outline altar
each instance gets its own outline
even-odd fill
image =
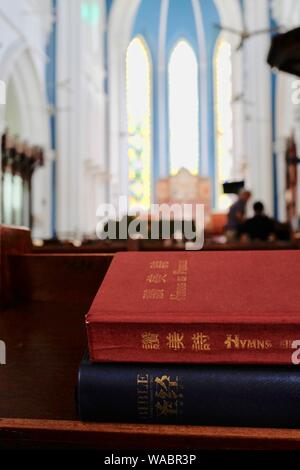
[[[159,205],[165,204],[170,205],[177,204],[183,206],[186,204],[192,205],[192,212],[194,215],[197,204],[203,204],[205,213],[205,223],[209,222],[212,208],[212,191],[210,178],[191,174],[186,168],[181,168],[177,174],[158,180],[156,186],[156,200]]]

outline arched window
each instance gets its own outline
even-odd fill
[[[233,86],[232,47],[230,43],[224,39],[220,39],[217,44],[215,54],[214,70],[215,80],[215,102],[216,156],[216,204],[218,209],[222,210],[226,210],[232,202],[231,197],[223,194],[222,184],[226,181],[231,180],[233,169]]]
[[[171,54],[168,67],[169,89],[169,140],[170,168],[171,174],[177,173],[180,168],[184,167],[194,174],[198,173],[199,159],[199,103],[198,80],[198,65],[196,56],[193,49],[186,40],[180,40],[176,45]]]
[[[129,207],[140,206],[138,207],[149,208],[151,201],[151,171],[152,149],[152,64],[150,54],[147,46],[144,40],[140,37],[135,37],[128,46],[126,60],[127,118],[128,128],[128,153]]]

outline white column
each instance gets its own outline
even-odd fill
[[[73,77],[75,55],[73,42],[72,27],[74,20],[73,8],[79,5],[77,0],[58,1],[57,14],[57,84],[65,84],[65,86],[57,86],[57,112],[56,116],[57,122],[57,233],[59,237],[64,238],[69,236],[74,233],[76,222],[74,219],[74,198],[73,181],[77,179],[76,170],[76,166],[78,162],[77,148],[78,144],[76,133],[74,131],[74,119],[73,115],[76,111],[76,101],[74,97],[78,91],[75,86],[74,79],[79,70],[75,71],[75,77]]]
[[[106,99],[103,83],[105,78],[104,69],[104,57],[105,7],[104,0],[99,0],[98,5],[100,12],[99,23],[88,23],[88,19],[81,18],[81,0],[60,0],[58,7],[58,45],[57,68],[57,123],[58,137],[57,154],[58,196],[58,236],[63,237],[73,237],[80,238],[85,235],[94,235],[96,224],[96,209],[99,204],[105,202],[107,180],[106,141]]]
[[[252,191],[255,200],[260,199],[265,205],[268,213],[273,213],[273,190],[272,139],[271,104],[271,71],[266,59],[270,45],[270,36],[269,33],[255,36],[249,39],[245,43],[245,61],[246,71],[245,75],[246,99],[249,103],[254,103],[249,107],[248,118],[245,123],[246,131],[246,154],[248,170],[248,179],[247,184]],[[268,28],[269,26],[269,2],[266,0],[245,0],[245,15],[247,28],[251,31]]]
[[[110,16],[108,27],[109,61],[109,169],[109,176],[110,180],[109,189],[109,203],[117,204],[119,195],[126,195],[128,191],[128,166],[127,159],[128,137],[126,110],[126,51],[130,41],[132,26],[141,0],[114,0]]]
[[[7,96],[7,105],[14,116],[14,107],[17,114],[13,117],[13,121],[17,122],[17,131],[21,140],[26,140],[29,145],[41,145],[45,152],[45,166],[35,171],[32,182],[33,192],[33,214],[34,224],[32,233],[33,237],[46,238],[51,235],[50,224],[51,192],[50,184],[51,176],[51,153],[49,149],[49,118],[47,106],[45,69],[46,63],[45,49],[51,27],[51,2],[46,0],[38,5],[26,5],[22,2],[12,2],[8,0],[1,0],[0,5],[0,79],[5,81],[8,89],[13,83],[13,92]],[[1,123],[6,118],[3,105],[1,105]],[[12,129],[15,122],[10,122]]]
[[[297,150],[297,155],[299,158],[300,154],[300,105],[298,104],[293,106],[293,116],[294,126],[295,138]],[[297,189],[297,199],[296,204],[297,202],[296,214],[295,227],[296,231],[299,227],[300,215],[300,165],[298,165],[298,170],[297,174],[298,178]]]
[[[299,126],[300,118],[299,105],[293,104],[292,97],[294,90],[292,85],[296,78],[289,74],[283,72],[278,74],[277,97],[276,129],[277,139],[276,145],[277,157],[278,191],[279,213],[280,220],[286,220],[286,204],[285,200],[286,178],[285,148],[286,144],[286,140],[294,131],[299,156],[300,152],[300,143]],[[283,25],[287,30],[295,28],[299,26],[300,18],[300,4],[299,0],[272,0],[272,14],[279,25]],[[298,168],[298,200],[297,202],[298,208],[297,212],[299,213],[300,203],[300,168]]]
[[[166,81],[165,79],[167,71],[166,54],[166,43],[167,27],[169,7],[169,0],[162,0],[161,5],[160,16],[159,39],[158,73],[158,111],[159,133],[158,140],[159,138],[159,177],[161,178],[167,176],[169,172],[167,163],[166,152],[167,145],[166,141],[168,134],[166,114]]]
[[[277,163],[277,180],[278,202],[278,215],[280,221],[286,221],[286,173],[287,169],[286,164],[286,150],[287,138],[291,136],[293,131],[293,106],[291,98],[292,90],[292,82],[293,78],[289,74],[283,73],[278,73],[277,82],[276,111],[276,139],[275,148]]]

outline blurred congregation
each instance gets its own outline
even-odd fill
[[[241,249],[300,248],[300,174],[298,170],[300,149],[300,59],[295,52],[300,41],[300,6],[297,0],[108,0],[0,0],[0,81],[5,95],[1,104],[1,224],[30,228],[34,250],[104,251],[185,249],[185,233],[178,233],[173,213],[169,240],[159,237],[155,240],[141,234],[132,239],[121,237],[117,229],[115,236],[100,239],[97,233],[98,209],[109,204],[117,208],[121,197],[127,197],[127,206],[122,215],[130,224],[135,207],[150,224],[155,218],[151,212],[152,204],[204,206],[204,249]]]

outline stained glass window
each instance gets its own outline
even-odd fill
[[[175,174],[183,167],[187,169],[194,174],[198,174],[199,158],[199,97],[198,74],[198,62],[194,51],[190,45],[186,40],[180,40],[176,45],[171,54],[168,67],[169,89],[169,138],[170,170],[171,174]]]
[[[231,44],[223,39],[220,39],[217,44],[215,54],[215,108],[216,130],[216,168],[217,208],[220,210],[227,210],[233,199],[228,195],[223,194],[222,184],[232,179],[233,165],[233,111],[232,107],[233,99],[233,91],[232,76],[233,72],[232,63],[232,49]]]
[[[127,50],[126,65],[127,105],[128,141],[128,172],[129,186],[128,191],[130,208],[138,206],[146,209],[149,208],[151,200],[151,170],[152,148],[152,66],[150,54],[147,46],[144,40],[140,36],[133,38]]]

